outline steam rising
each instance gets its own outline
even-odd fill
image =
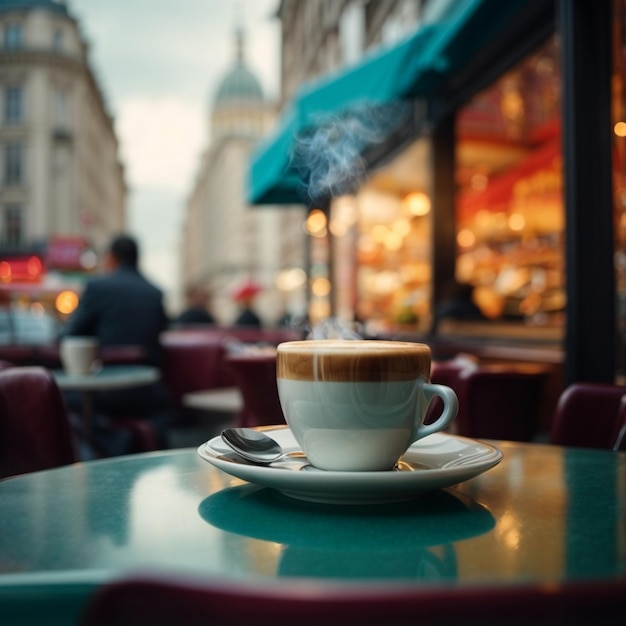
[[[396,102],[394,103],[361,105],[340,116],[321,116],[314,120],[313,128],[297,137],[291,155],[291,163],[299,170],[303,183],[303,194],[307,203],[311,205],[324,205],[330,198],[355,192],[364,180],[368,164],[363,155],[368,148],[381,143],[408,120],[412,110],[409,102]]]
[[[361,339],[362,335],[358,332],[358,326],[353,323],[347,322],[338,318],[328,318],[314,325],[307,336],[307,339],[339,339],[352,340]]]

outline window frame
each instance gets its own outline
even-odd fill
[[[24,91],[22,85],[10,85],[5,88],[4,95],[4,124],[11,125],[22,123],[24,119]]]

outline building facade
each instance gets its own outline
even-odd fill
[[[314,0],[281,0],[277,12],[281,25],[282,36],[281,73],[281,104],[288,103],[299,87],[307,82],[357,62],[370,50],[394,43],[403,36],[415,29],[420,17],[424,0]]]
[[[387,143],[388,153],[368,168],[368,182],[386,191],[365,206],[356,193],[350,197],[351,243],[340,256],[351,267],[344,271],[336,250],[328,256],[326,278],[339,296],[346,293],[338,268],[347,276],[351,309],[359,317],[380,322],[375,330],[387,335],[421,337],[473,353],[501,344],[518,347],[541,346],[547,359],[562,366],[565,382],[623,380],[625,368],[624,277],[624,98],[624,0],[603,0],[593,4],[568,0],[431,0],[413,4],[417,13],[412,34],[385,53],[368,50],[354,72],[334,67],[343,38],[342,15],[331,18],[335,3],[284,1],[280,5],[284,43],[290,42],[291,51],[284,50],[285,110],[296,109],[300,116],[288,130],[316,132],[312,109],[336,112],[376,88],[385,89],[387,99],[422,100],[425,110],[422,124],[405,130],[407,144]],[[475,323],[454,319],[445,327],[437,324],[438,309],[457,282],[474,289],[474,299],[486,318]],[[393,11],[408,3],[373,1],[340,3],[345,15],[351,4],[362,25],[360,42],[374,41],[367,19],[385,8]],[[325,240],[327,249],[336,248],[345,235],[332,233],[333,200],[316,216],[314,237]],[[259,204],[277,188],[286,202],[293,172],[285,168],[283,179],[259,180]],[[296,92],[296,83],[325,67],[331,72],[303,92]],[[400,173],[412,175],[418,203],[398,183]],[[398,304],[395,299],[405,288],[411,297]],[[337,297],[330,296],[327,311],[337,310]],[[426,159],[419,160],[421,141],[426,142]],[[371,75],[385,64],[394,81],[382,72]],[[357,95],[345,95],[349,85]],[[266,164],[260,156],[252,165]],[[427,297],[414,297],[422,288]]]
[[[111,235],[124,229],[127,189],[112,118],[107,109],[104,97],[89,62],[88,47],[77,22],[69,12],[64,2],[48,0],[3,0],[0,4],[0,250],[3,256],[35,251],[45,255],[51,243],[55,246],[54,258],[62,258],[75,253],[76,269],[80,269],[80,250],[59,250],[59,242],[67,242],[70,247],[81,241],[83,246],[100,251],[105,246]]]
[[[260,210],[247,204],[245,196],[247,167],[251,154],[273,125],[276,114],[275,104],[268,101],[258,80],[245,63],[245,39],[242,31],[237,31],[235,38],[235,61],[212,96],[209,107],[209,141],[199,164],[195,183],[187,202],[182,240],[181,284],[185,287],[198,285],[210,291],[213,312],[218,322],[227,325],[237,317],[237,306],[230,296],[231,290],[243,281],[252,280],[263,288],[255,303],[264,325],[272,326],[289,308],[293,312],[302,309],[302,284],[297,284],[301,291],[293,292],[292,285],[281,289],[281,276],[295,268],[301,268],[304,262],[302,220],[302,208],[285,209],[268,206]]]

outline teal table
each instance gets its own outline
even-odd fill
[[[342,581],[380,583],[397,581],[462,586],[503,586],[537,582],[557,588],[568,581],[623,581],[626,591],[626,454],[540,445],[494,442],[505,454],[500,465],[469,481],[411,502],[381,505],[323,505],[292,500],[276,492],[238,481],[199,459],[194,449],[160,452],[101,460],[0,481],[0,624],[75,624],[86,599],[96,586],[123,573],[139,570],[178,572],[249,581],[273,580],[283,585],[296,578],[313,578],[335,585]]]

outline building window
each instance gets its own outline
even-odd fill
[[[7,87],[5,90],[5,101],[4,118],[6,123],[13,124],[21,122],[23,118],[23,91],[21,87],[17,87]]]
[[[63,41],[64,43],[63,31],[60,29],[56,29],[53,34],[53,50],[60,53],[63,49]]]
[[[21,24],[14,22],[8,22],[4,28],[4,49],[18,49],[22,47],[22,29]]]
[[[23,218],[23,213],[21,205],[16,203],[6,204],[3,213],[3,225],[2,240],[4,245],[8,247],[18,247],[22,242]]]
[[[11,142],[4,145],[4,179],[6,185],[20,185],[23,181],[23,147],[21,143],[15,142]]]
[[[53,125],[56,130],[69,130],[70,126],[69,105],[69,100],[67,92],[62,89],[55,89],[53,96]]]

